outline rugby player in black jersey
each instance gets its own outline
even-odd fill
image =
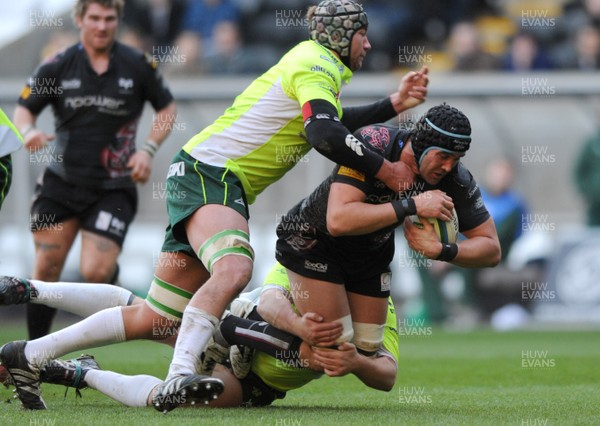
[[[276,258],[288,271],[290,282],[301,297],[293,299],[300,313],[317,312],[327,321],[341,321],[344,330],[337,344],[351,341],[365,353],[372,353],[380,347],[386,314],[387,299],[390,293],[391,275],[389,265],[394,255],[394,229],[402,223],[409,246],[427,258],[441,260],[465,267],[494,267],[500,259],[500,248],[494,223],[485,206],[474,178],[460,160],[469,148],[471,130],[469,119],[461,112],[445,103],[430,109],[411,132],[384,125],[370,125],[358,130],[356,134],[366,146],[392,161],[404,161],[418,176],[411,191],[400,193],[394,192],[377,179],[347,167],[338,166],[326,181],[283,216],[278,228]],[[413,214],[450,221],[453,206],[457,213],[460,231],[466,238],[455,244],[442,244],[431,226],[426,220],[423,231],[406,218]]]
[[[116,41],[116,34],[123,11],[123,0],[78,0],[74,6],[73,16],[80,31],[80,41],[42,63],[29,79],[20,96],[13,121],[24,137],[25,146],[49,163],[36,186],[31,212],[31,226],[35,247],[35,263],[32,277],[51,282],[58,281],[69,251],[77,234],[81,231],[80,273],[87,282],[117,283],[118,274],[117,258],[121,250],[125,236],[137,210],[137,196],[136,183],[145,183],[150,176],[153,155],[172,129],[176,111],[173,98],[150,57]],[[48,334],[56,310],[40,305],[29,305],[27,312],[29,337],[33,339]],[[156,113],[144,146],[137,150],[135,143],[138,123],[146,101],[150,102]],[[37,117],[48,104],[52,107],[55,120],[55,136],[35,127]]]

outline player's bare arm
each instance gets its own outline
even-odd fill
[[[301,317],[294,311],[290,302],[283,290],[278,288],[268,288],[261,293],[260,302],[257,309],[259,314],[268,322],[275,327],[300,337],[304,341],[311,345],[330,346],[334,344],[336,340],[342,333],[342,325],[338,322],[323,322],[323,317],[316,313],[308,312]]]
[[[492,267],[497,265],[500,260],[501,256],[500,246],[493,219],[488,218],[484,223],[470,230],[461,232],[467,239],[457,242],[458,252],[451,262],[453,265],[469,268],[473,268]],[[443,247],[432,225],[427,221],[423,221],[423,229],[418,228],[409,219],[404,221],[404,235],[410,247],[416,251],[431,259],[437,259],[441,254]]]
[[[26,108],[22,106],[18,105],[15,110],[13,121],[15,125],[19,130],[24,139],[24,144],[27,149],[30,150],[40,149],[47,145],[48,142],[54,139],[54,135],[47,134],[41,130],[35,127],[37,119],[37,117]]]
[[[174,123],[176,119],[176,103],[173,101],[164,108],[156,112],[152,124],[151,130],[146,142],[141,149],[132,155],[128,163],[128,167],[132,169],[131,175],[133,182],[145,183],[149,179],[152,168],[152,159],[162,143],[170,133],[173,128]]]
[[[316,365],[322,367],[325,373],[331,377],[339,377],[352,373],[357,377],[366,385],[372,388],[386,391],[390,391],[396,382],[397,366],[392,357],[375,355],[374,357],[367,357],[358,353],[355,344],[346,342],[338,346],[337,350],[333,350],[314,348],[312,358]]]
[[[371,204],[366,202],[366,196],[364,192],[351,185],[336,182],[331,185],[327,210],[327,220],[328,230],[332,236],[355,235],[364,235],[402,222],[404,218],[400,216],[414,213],[408,209],[404,212],[401,200],[396,200],[389,203],[379,204]],[[417,214],[426,217],[438,217],[443,220],[450,217],[453,206],[451,198],[439,190],[425,192],[413,198]]]

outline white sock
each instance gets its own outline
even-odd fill
[[[98,370],[89,370],[85,376],[85,381],[90,387],[99,391],[113,399],[130,407],[146,407],[149,395],[156,386],[162,383],[162,380],[152,376],[146,375],[140,375],[130,376],[124,375],[110,371]]]
[[[25,355],[28,361],[37,367],[41,366],[48,360],[57,358],[73,351],[91,348],[125,341],[125,329],[121,311],[121,307],[113,307],[99,312],[73,325],[35,340],[29,341],[25,347]]]
[[[128,290],[117,286],[107,284],[75,283],[67,282],[48,282],[37,280],[30,280],[37,291],[37,297],[31,298],[31,303],[40,304],[55,308],[86,317],[104,309],[119,306],[126,306],[133,294]]]
[[[199,357],[204,350],[218,322],[217,318],[201,309],[189,305],[185,308],[174,351],[173,359],[170,365],[167,379],[177,375],[187,375],[196,373],[196,366],[199,362]]]

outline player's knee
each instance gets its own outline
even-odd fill
[[[113,281],[115,274],[115,264],[105,265],[95,265],[91,263],[86,263],[81,265],[80,270],[82,276],[86,282],[95,283],[110,283]]]
[[[230,229],[218,233],[203,244],[198,251],[198,257],[212,276],[216,275],[223,278],[219,280],[238,292],[242,290],[251,279],[253,266],[254,252],[250,244],[248,234],[243,231]]]
[[[340,318],[336,321],[341,323],[343,328],[342,329],[342,333],[340,337],[336,340],[336,344],[339,345],[343,343],[352,341],[354,333],[352,320],[351,315],[347,315]]]
[[[218,263],[214,265],[212,277],[219,277],[220,286],[226,287],[230,287],[236,294],[241,292],[249,282],[252,276],[253,268],[253,262],[248,258],[236,256],[229,256],[221,258]]]
[[[384,324],[376,324],[353,322],[354,333],[353,342],[359,351],[360,351],[366,355],[372,355],[379,349],[383,341],[384,328]]]
[[[38,279],[46,281],[53,282],[58,281],[60,277],[64,263],[64,259],[57,259],[40,256],[36,256],[36,260],[34,276]]]

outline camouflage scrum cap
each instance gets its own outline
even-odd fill
[[[319,3],[314,12],[310,20],[309,26],[311,39],[339,54],[343,63],[347,66],[349,65],[352,38],[355,32],[364,27],[368,27],[368,21],[367,16],[361,5],[351,0],[327,0]]]

